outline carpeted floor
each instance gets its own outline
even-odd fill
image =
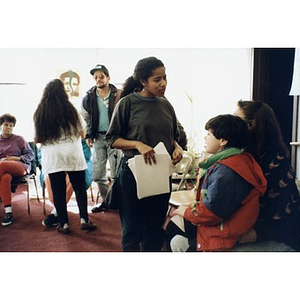
[[[68,212],[71,234],[65,235],[58,233],[55,228],[48,228],[43,226],[41,222],[45,217],[42,210],[43,202],[39,202],[34,199],[30,200],[31,213],[27,214],[27,208],[26,191],[24,186],[19,186],[16,193],[13,194],[12,206],[14,219],[11,225],[4,227],[0,224],[0,252],[121,252],[121,229],[118,211],[107,210],[109,211],[94,214],[89,212],[94,204],[90,198],[90,194],[88,191],[88,205],[90,220],[99,227],[94,231],[88,232],[80,230],[80,223],[76,201],[73,196],[68,205]],[[46,213],[49,214],[52,209],[50,202],[46,199]],[[2,203],[0,206],[0,220],[2,220],[4,215],[4,209]]]

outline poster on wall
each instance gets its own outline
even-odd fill
[[[77,97],[77,98],[80,97],[80,76],[76,71],[69,69],[70,70],[60,72],[59,70],[59,76],[60,80],[64,83],[65,89],[67,93],[70,98]]]

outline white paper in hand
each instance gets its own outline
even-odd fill
[[[149,165],[145,163],[143,155],[138,155],[128,160],[128,164],[135,178],[137,186],[137,197],[140,199],[147,197],[166,193],[170,193],[169,177],[174,171],[171,158],[162,142],[161,142],[154,148],[155,152],[156,164]]]

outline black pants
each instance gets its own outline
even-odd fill
[[[162,228],[167,212],[170,193],[149,197],[139,200],[137,197],[136,183],[133,175],[126,162],[128,158],[122,158],[120,173],[118,179],[121,196],[120,207],[120,216],[122,228],[122,247],[123,251],[161,251],[164,240],[164,231]]]
[[[49,174],[49,176],[53,193],[53,197],[54,205],[57,211],[58,216],[60,225],[62,226],[66,223],[68,223],[68,219],[66,197],[66,172],[62,171],[63,172],[58,172]],[[88,221],[87,202],[87,197],[85,185],[85,171],[73,171],[71,172],[67,172],[69,176],[71,184],[75,193],[76,197],[77,204],[79,208],[80,219],[81,218],[85,219],[86,223]]]

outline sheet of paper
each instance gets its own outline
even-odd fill
[[[146,164],[142,155],[138,155],[128,160],[128,164],[135,178],[137,185],[137,197],[140,199],[147,197],[166,193],[170,192],[169,177],[173,172],[172,161],[170,156],[165,148],[164,143],[160,143],[153,149],[155,150],[156,164],[151,164],[153,165]]]
[[[172,163],[171,157],[170,157],[168,152],[163,142],[159,142],[154,148],[156,154],[164,154],[168,155],[170,164],[169,165],[169,174],[170,176],[175,172],[176,168]]]
[[[183,217],[179,216],[180,215],[176,215],[171,218],[172,222],[184,232],[185,232],[185,228],[184,221]]]

